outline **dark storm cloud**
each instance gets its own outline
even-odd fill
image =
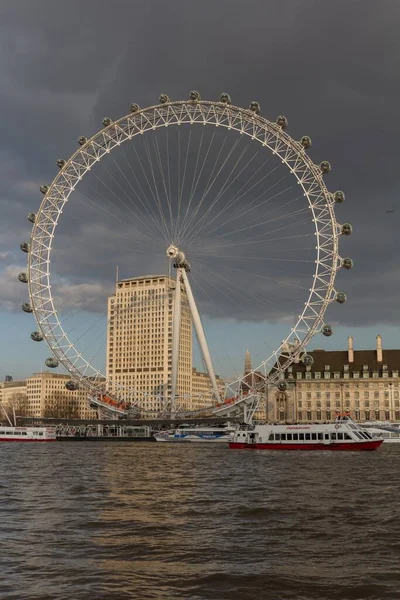
[[[341,255],[354,257],[355,270],[338,275],[337,288],[348,292],[348,305],[333,309],[332,315],[347,324],[371,324],[378,321],[398,322],[397,301],[400,291],[396,245],[399,225],[397,138],[400,132],[397,116],[400,91],[398,64],[400,49],[398,34],[400,4],[390,1],[279,1],[261,0],[254,2],[128,2],[72,1],[62,4],[39,0],[14,2],[3,0],[0,9],[0,59],[2,132],[0,151],[2,180],[0,238],[2,306],[10,309],[14,295],[24,296],[20,286],[6,286],[7,277],[24,263],[17,246],[29,235],[25,214],[36,209],[39,201],[38,185],[54,178],[56,158],[68,156],[75,148],[78,135],[92,135],[105,115],[115,118],[125,113],[132,100],[143,106],[155,103],[161,91],[175,98],[184,98],[190,89],[199,88],[204,98],[217,98],[223,90],[230,93],[235,104],[246,106],[252,98],[260,101],[263,114],[272,120],[284,113],[289,119],[289,132],[296,138],[308,133],[313,139],[311,154],[316,163],[328,158],[334,169],[326,179],[329,189],[345,189],[347,202],[336,210],[339,222],[353,222],[354,235],[341,241]],[[74,257],[84,256],[86,247],[98,239],[95,231],[74,236]],[[96,265],[104,261],[107,274],[114,264],[106,245]],[[101,270],[98,266],[92,283],[101,285]],[[82,261],[82,276],[87,276],[87,260]]]

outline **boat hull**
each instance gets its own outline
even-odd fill
[[[55,442],[56,440],[55,438],[49,439],[44,439],[24,438],[20,438],[14,437],[16,438],[6,437],[0,437],[0,443],[3,442],[21,442],[25,443],[27,442],[32,443],[30,442],[37,443],[42,443]]]
[[[179,443],[225,443],[225,444],[229,443],[229,439],[208,439],[192,437],[189,436],[185,438],[168,438],[155,436],[156,442]]]
[[[234,449],[263,450],[308,451],[312,450],[345,451],[371,451],[375,450],[383,443],[383,439],[360,442],[322,444],[318,443],[314,444],[278,443],[255,443],[251,444],[240,442],[229,442],[229,448]]]

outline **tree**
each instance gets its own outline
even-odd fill
[[[43,416],[47,418],[65,418],[70,419],[75,418],[79,418],[79,409],[78,402],[75,398],[71,398],[71,396],[61,391],[54,391],[50,396],[46,396]]]
[[[28,416],[28,399],[26,394],[20,392],[16,392],[11,395],[6,403],[2,403],[2,407],[8,416],[8,419],[12,422],[14,422],[14,414],[16,417],[21,416]],[[0,421],[3,421],[4,412],[0,411]]]

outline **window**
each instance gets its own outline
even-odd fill
[[[304,441],[305,438],[304,437],[305,434],[303,433],[299,433],[299,441]]]
[[[324,368],[325,371],[330,371],[330,365],[325,365]]]
[[[295,433],[293,435],[293,441],[298,441],[298,435],[299,434]]]
[[[315,441],[316,441],[317,437],[317,434],[316,433],[312,433],[311,435],[311,439]]]
[[[385,411],[385,420],[389,421],[390,419],[390,413],[389,411]]]
[[[331,420],[331,411],[326,411],[326,418],[327,420]]]
[[[286,437],[287,441],[292,441],[292,434],[288,433],[287,435],[286,433]]]
[[[322,420],[321,411],[317,411],[316,416],[316,417],[318,421]]]
[[[311,411],[307,411],[307,420],[311,421],[312,417],[312,415]]]
[[[310,433],[306,433],[305,436],[305,440],[310,440],[310,439],[311,434]]]
[[[286,435],[287,434],[283,433],[281,435],[281,441],[286,441]]]
[[[370,413],[369,411],[365,411],[365,418],[367,421],[370,420]]]
[[[340,372],[334,372],[334,379],[340,379]]]
[[[298,412],[298,419],[301,421],[303,418],[303,414],[300,410],[300,412]]]

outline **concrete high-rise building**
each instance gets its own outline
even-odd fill
[[[128,389],[132,401],[139,401],[141,406],[156,416],[163,408],[166,400],[171,394],[172,344],[172,317],[176,280],[164,275],[156,275],[119,280],[116,284],[115,294],[108,301],[107,361],[106,370],[107,379],[112,382],[110,391],[117,394],[121,385],[126,396]],[[182,284],[181,289],[181,320],[178,371],[178,394],[177,405],[181,408],[190,410],[192,402],[192,320],[185,290]]]

